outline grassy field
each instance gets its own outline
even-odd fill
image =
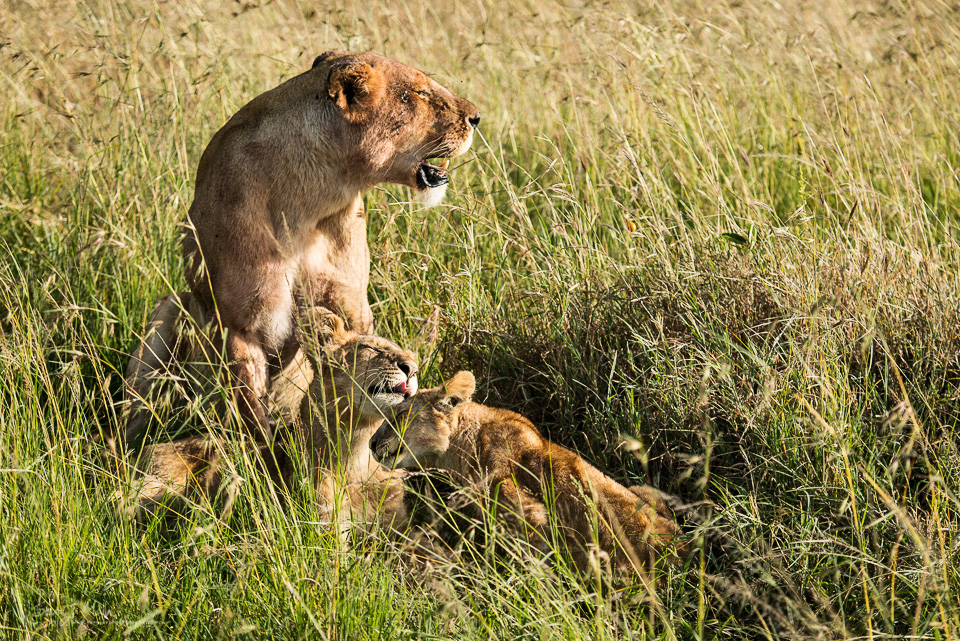
[[[942,2],[593,2],[556,4],[519,0],[457,4],[388,2],[9,0],[0,6],[0,561],[0,637],[49,638],[620,639],[960,639],[960,244],[960,12]],[[481,400],[526,413],[548,434],[627,484],[647,481],[686,504],[684,527],[710,541],[685,569],[671,569],[655,599],[636,586],[597,587],[508,550],[411,574],[391,547],[364,540],[347,549],[332,539],[301,496],[283,505],[241,456],[232,511],[197,509],[173,535],[118,517],[112,497],[122,482],[83,450],[89,435],[113,431],[121,421],[124,367],[155,299],[184,287],[179,236],[192,196],[196,161],[212,134],[248,99],[309,67],[314,56],[327,49],[374,50],[423,69],[483,111],[482,135],[454,173],[446,205],[418,210],[401,188],[375,189],[367,199],[373,267],[371,297],[380,332],[404,344],[436,304],[442,310],[439,342],[422,356],[426,385],[465,367],[477,373]]]

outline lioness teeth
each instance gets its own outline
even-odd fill
[[[449,178],[444,167],[436,166],[427,161],[423,161],[420,165],[417,171],[417,184],[420,189],[436,188],[449,183]]]
[[[448,168],[449,164],[449,159],[444,159],[438,163],[437,164],[438,167],[444,170]]]

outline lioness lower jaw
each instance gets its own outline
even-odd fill
[[[438,187],[429,187],[424,189],[418,188],[413,191],[414,201],[427,207],[433,207],[438,205],[443,201],[448,186],[444,184]]]
[[[443,200],[449,180],[447,169],[449,165],[449,159],[445,158],[432,163],[428,160],[421,162],[416,172],[416,188],[414,192],[414,201],[429,207],[437,206]]]

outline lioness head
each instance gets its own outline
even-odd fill
[[[414,354],[379,336],[361,334],[347,330],[342,318],[323,308],[313,308],[307,312],[301,324],[300,337],[301,345],[314,367],[316,376],[311,394],[320,405],[327,407],[334,403],[342,409],[350,407],[363,418],[378,420],[392,407],[415,395],[418,389],[417,362]]]
[[[472,373],[462,370],[441,386],[427,390],[393,407],[387,418],[371,439],[370,446],[375,458],[388,468],[418,469],[435,466],[440,457],[448,451],[451,436],[457,432],[462,411],[472,397],[477,383]]]
[[[412,187],[419,200],[428,204],[436,204],[442,199],[449,179],[447,170],[448,160],[467,151],[480,120],[479,110],[471,102],[456,96],[421,71],[373,53],[349,53],[329,51],[316,58],[308,75],[318,87],[317,98],[332,105],[334,114],[345,126],[338,147],[350,156],[345,163],[372,185],[383,181]],[[325,119],[319,123],[322,135],[331,136],[331,123]]]

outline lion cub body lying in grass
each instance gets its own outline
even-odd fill
[[[430,389],[391,408],[387,419],[369,442],[375,456],[384,466],[408,469],[438,468],[449,472],[465,484],[477,484],[500,507],[497,515],[544,553],[551,549],[552,532],[569,551],[579,571],[589,568],[591,546],[607,554],[616,569],[638,572],[651,568],[657,559],[673,554],[684,559],[689,554],[687,546],[678,540],[680,530],[673,520],[658,513],[649,492],[628,490],[581,459],[578,455],[543,438],[531,421],[511,411],[484,406],[470,401],[476,386],[472,373],[461,371],[439,388]]]

